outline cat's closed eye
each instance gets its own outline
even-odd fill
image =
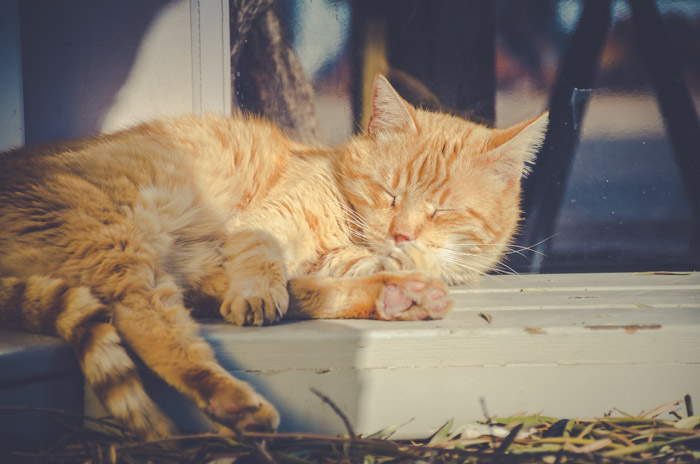
[[[441,208],[433,208],[429,210],[429,215],[431,220],[434,220],[439,218],[444,215],[448,215],[449,213],[453,213],[457,211],[456,209],[444,207],[439,207]]]
[[[396,206],[396,196],[392,193],[385,189],[385,192],[388,200],[389,206],[393,208],[394,207]]]

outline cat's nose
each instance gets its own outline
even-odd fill
[[[393,236],[395,243],[399,244],[398,243],[411,240],[411,238],[403,234],[399,233],[394,233]]]

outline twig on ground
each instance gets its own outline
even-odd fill
[[[343,422],[345,427],[348,434],[351,438],[355,438],[357,436],[352,425],[350,421],[347,417],[337,405],[330,398],[314,388],[310,388],[311,392],[321,399],[324,402],[331,407],[332,410],[340,417]]]

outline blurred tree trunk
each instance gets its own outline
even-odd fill
[[[279,19],[274,0],[230,0],[230,21],[232,84],[233,105],[234,111],[259,114],[275,122],[291,136],[298,140],[309,143],[317,143],[323,140],[315,110],[313,89],[304,72]]]

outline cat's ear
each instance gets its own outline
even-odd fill
[[[540,116],[517,124],[507,129],[493,130],[487,146],[489,150],[486,155],[494,165],[497,171],[506,182],[514,182],[529,174],[531,170],[531,166],[535,161],[536,155],[544,140],[549,122],[549,113],[546,112]]]
[[[417,133],[417,127],[414,118],[414,110],[407,102],[400,97],[385,77],[381,75],[376,75],[373,83],[371,105],[372,103],[372,111],[368,126],[368,134],[373,138],[382,133],[402,131],[408,131],[413,133]]]

